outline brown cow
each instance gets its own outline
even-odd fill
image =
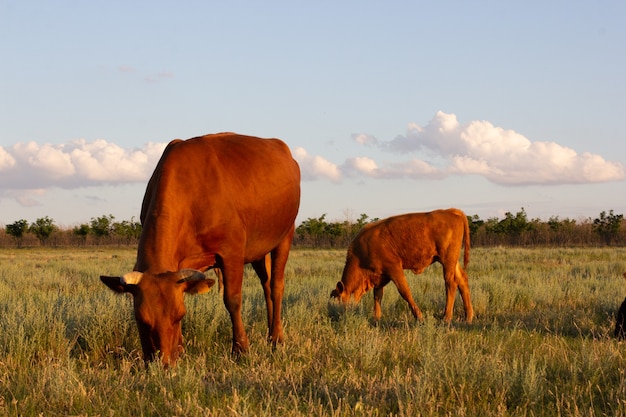
[[[622,340],[626,338],[626,299],[624,299],[618,311],[616,318],[616,324],[615,326],[614,335],[618,340]],[[626,272],[622,275],[626,278]]]
[[[345,305],[352,295],[357,303],[367,291],[374,288],[374,317],[378,320],[381,316],[381,303],[384,286],[393,281],[402,297],[407,301],[413,314],[417,319],[422,320],[422,312],[413,300],[403,269],[409,269],[418,274],[434,262],[442,263],[447,296],[444,318],[446,322],[451,322],[457,286],[463,299],[466,320],[469,324],[473,318],[473,308],[471,302],[467,275],[459,263],[461,247],[464,244],[464,268],[469,261],[469,252],[470,246],[468,220],[464,213],[456,208],[423,213],[414,213],[395,216],[364,226],[351,243],[348,249],[346,262],[341,280],[332,292],[331,297],[339,298]]]
[[[284,288],[284,271],[292,241],[300,199],[300,171],[286,144],[277,139],[263,139],[230,133],[222,133],[185,140],[173,140],[166,148],[148,184],[143,202],[141,215],[142,229],[134,272],[118,277],[101,276],[101,280],[115,292],[133,294],[135,315],[145,360],[153,360],[159,351],[164,365],[173,365],[182,349],[181,321],[186,312],[183,300],[184,293],[195,294],[207,292],[214,283],[201,272],[214,267],[222,271],[224,288],[223,300],[233,323],[233,353],[245,352],[250,347],[241,316],[243,265],[250,262],[261,280],[267,307],[269,338],[273,343],[282,341],[281,306]]]

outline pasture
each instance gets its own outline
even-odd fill
[[[413,294],[426,319],[418,325],[392,283],[386,287],[381,321],[372,323],[373,298],[370,291],[357,306],[344,310],[328,299],[339,278],[345,261],[345,250],[293,250],[287,265],[284,307],[285,343],[274,350],[268,345],[265,307],[261,288],[251,268],[245,270],[243,316],[251,343],[250,353],[236,361],[230,354],[232,332],[229,318],[216,286],[207,294],[185,297],[188,312],[183,322],[186,352],[173,370],[165,370],[156,362],[145,368],[129,296],[114,294],[99,281],[99,274],[121,274],[132,269],[136,257],[134,248],[0,249],[0,416],[241,416],[409,416],[428,415],[477,416],[626,416],[626,343],[613,340],[614,314],[626,295],[626,248],[473,248],[468,271],[476,316],[472,326],[462,322],[462,302],[457,294],[454,321],[449,326],[440,321],[445,299],[440,265],[433,265],[419,277],[407,272]]]

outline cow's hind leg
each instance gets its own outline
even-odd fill
[[[273,315],[273,304],[271,296],[270,275],[271,277],[271,258],[269,254],[266,254],[265,257],[260,260],[252,262],[253,267],[260,280],[261,285],[263,289],[264,297],[266,303],[267,315],[268,329],[271,329],[272,325]]]
[[[400,294],[407,303],[408,303],[415,318],[421,321],[423,320],[423,316],[421,311],[415,302],[413,298],[404,272],[400,266],[399,266],[392,271],[389,271],[389,275],[390,279],[394,282]]]
[[[456,277],[456,262],[451,266],[446,266],[446,264],[443,264],[443,269],[445,285],[446,293],[446,303],[444,313],[444,321],[449,324],[452,320],[455,298],[458,285]]]
[[[464,307],[465,313],[466,322],[471,323],[473,319],[474,314],[473,307],[471,302],[471,298],[469,286],[468,277],[466,273],[457,261],[455,275],[456,282],[458,286],[462,299]]]
[[[295,223],[286,235],[276,248],[272,251],[270,284],[272,308],[271,319],[269,322],[269,340],[275,344],[282,342],[284,337],[281,318],[282,302],[284,291],[284,274],[287,261],[292,242],[295,229]]]

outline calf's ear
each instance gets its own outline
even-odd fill
[[[345,289],[343,284],[340,280],[335,287],[337,288],[332,291],[330,296],[336,298],[340,298],[341,294],[343,293]]]
[[[215,280],[206,277],[204,273],[198,270],[190,269],[186,269],[179,271],[179,278],[178,283],[184,285],[184,292],[191,294],[200,294],[208,292],[213,285],[215,284]]]
[[[202,280],[191,280],[184,283],[186,286],[184,292],[192,295],[205,293],[209,291],[211,287],[215,284],[215,280],[207,278]]]

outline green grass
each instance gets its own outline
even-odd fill
[[[418,276],[408,273],[413,295],[426,316],[422,325],[415,322],[407,306],[390,283],[383,299],[383,317],[377,324],[372,321],[373,301],[370,293],[358,305],[344,310],[328,299],[340,276],[345,258],[345,250],[294,250],[288,265],[284,307],[285,343],[274,350],[265,342],[267,330],[262,291],[250,267],[246,269],[243,315],[251,342],[250,353],[236,361],[230,356],[231,325],[218,292],[186,297],[188,313],[182,324],[187,350],[174,370],[164,370],[158,363],[144,367],[130,298],[115,294],[99,282],[99,274],[121,274],[133,268],[135,251],[131,249],[40,249],[0,250],[0,416],[98,416],[387,416],[447,415],[456,416],[626,416],[626,343],[612,339],[615,312],[626,295],[626,248],[586,249],[549,248],[517,249],[501,248],[474,248],[468,271],[476,315],[473,325],[464,324],[462,305],[458,296],[453,324],[447,326],[440,319],[444,304],[444,288],[440,265],[434,265]]]

